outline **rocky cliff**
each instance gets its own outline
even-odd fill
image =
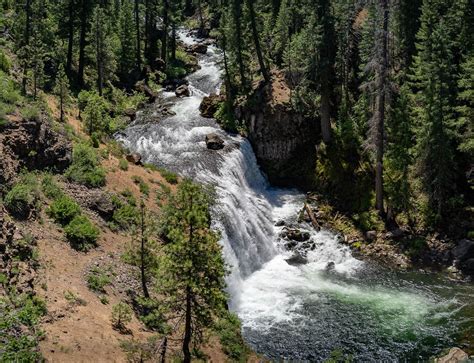
[[[279,74],[273,74],[272,84],[258,86],[246,102],[241,103],[236,110],[236,115],[238,119],[244,122],[248,131],[248,138],[253,147],[259,163],[273,185],[297,187],[307,190],[311,185],[316,153],[314,151],[317,133],[317,123],[313,120],[306,118],[292,109],[290,102],[290,91],[283,79]]]

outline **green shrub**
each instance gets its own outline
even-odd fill
[[[40,110],[36,105],[32,104],[28,104],[28,105],[21,109],[21,114],[25,120],[38,120],[40,115]]]
[[[124,230],[129,229],[137,224],[139,219],[139,212],[135,206],[128,204],[122,204],[118,209],[114,211],[113,217],[113,221],[119,228]]]
[[[10,104],[14,104],[18,102],[21,98],[20,94],[13,80],[8,77],[4,72],[0,70],[0,102],[4,102]]]
[[[81,214],[81,209],[79,205],[73,200],[69,197],[64,195],[53,201],[47,211],[48,215],[52,218],[58,223],[64,226],[71,222],[75,217]]]
[[[105,270],[98,267],[93,267],[89,272],[87,276],[87,284],[89,288],[90,289],[96,292],[106,293],[104,292],[106,292],[104,288],[111,283],[111,280],[108,274]]]
[[[23,296],[19,297],[14,297],[13,302],[9,299],[4,298],[0,298],[0,329],[1,333],[0,346],[0,362],[38,362],[43,361],[37,345],[41,334],[37,328],[40,318],[47,313],[46,306],[43,300],[36,297],[30,297]]]
[[[65,228],[65,232],[67,239],[71,242],[72,247],[80,251],[87,251],[96,245],[100,232],[98,228],[93,225],[87,217],[83,215],[79,215],[74,218]]]
[[[124,171],[127,171],[128,169],[128,161],[126,159],[122,158],[120,159],[119,160],[119,168]]]
[[[138,184],[140,192],[145,195],[148,196],[149,194],[149,189],[150,191],[149,185],[139,176],[134,176],[136,175],[132,176],[132,179],[135,184]]]
[[[126,324],[130,322],[132,319],[132,310],[128,304],[121,302],[113,306],[112,311],[112,323],[115,328],[120,329],[124,329]]]
[[[40,207],[40,201],[38,189],[36,183],[25,179],[13,186],[13,188],[5,195],[4,204],[8,211],[14,216],[20,219],[26,219],[30,217],[32,213]]]
[[[226,313],[225,316],[218,320],[216,324],[215,329],[218,333],[223,350],[226,355],[234,361],[241,361],[245,362],[248,354],[249,350],[245,344],[241,335],[240,331],[240,322],[238,318],[235,314],[230,313]]]
[[[45,174],[42,180],[41,186],[43,193],[46,197],[50,199],[54,199],[59,197],[63,195],[63,192],[59,185],[56,182],[54,178],[51,174]]]
[[[127,201],[130,205],[135,206],[137,205],[137,203],[136,199],[131,191],[127,188],[121,192],[121,195],[126,198]]]
[[[105,170],[99,166],[99,162],[98,157],[93,148],[84,144],[78,144],[74,147],[73,154],[72,163],[65,173],[65,175],[69,180],[91,187],[99,187],[105,185]]]
[[[1,70],[6,73],[8,73],[10,69],[11,65],[11,62],[2,50],[0,50],[0,70]]]
[[[177,174],[162,168],[160,168],[159,171],[161,175],[169,184],[177,184],[178,182],[178,176]]]

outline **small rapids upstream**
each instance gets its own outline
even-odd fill
[[[188,77],[191,96],[177,99],[172,92],[161,92],[162,103],[169,103],[175,115],[156,122],[151,122],[156,111],[153,106],[140,112],[135,123],[117,137],[129,149],[140,153],[145,161],[214,186],[217,194],[217,203],[213,211],[214,227],[221,231],[223,252],[232,272],[227,280],[230,297],[230,307],[241,318],[244,338],[256,351],[274,360],[324,361],[335,351],[351,354],[355,361],[365,362],[392,361],[416,361],[425,360],[442,349],[455,345],[461,337],[462,329],[473,324],[473,311],[474,291],[467,286],[457,286],[438,277],[417,273],[392,273],[355,259],[348,248],[338,243],[338,237],[326,231],[316,232],[305,224],[299,224],[299,228],[308,231],[316,247],[309,253],[307,265],[291,266],[284,260],[291,256],[283,247],[278,235],[282,227],[275,227],[275,221],[284,220],[288,223],[296,223],[297,212],[302,208],[304,195],[295,190],[274,188],[270,186],[259,168],[251,146],[247,140],[239,136],[226,134],[214,120],[200,117],[198,108],[203,97],[218,90],[221,82],[220,53],[214,46],[209,46],[207,54],[199,57],[200,69]],[[212,131],[224,139],[226,147],[219,151],[207,150],[204,136]],[[180,40],[187,44],[195,44],[198,40],[180,30]],[[329,261],[334,263],[334,269],[326,270]]]

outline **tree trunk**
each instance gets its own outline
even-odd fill
[[[270,76],[266,67],[264,61],[263,55],[261,49],[258,33],[256,22],[256,17],[253,4],[253,0],[247,0],[247,5],[249,9],[250,15],[251,25],[253,38],[255,46],[261,73],[266,83],[270,83]]]
[[[78,76],[78,84],[81,89],[84,85],[84,81],[85,53],[86,41],[87,29],[88,11],[87,6],[88,8],[88,0],[82,0],[81,21],[80,30],[79,53]]]
[[[201,0],[198,0],[198,10],[200,22],[200,32],[201,36],[204,36],[204,30],[205,26],[202,11],[202,7]]]
[[[134,8],[135,16],[136,36],[136,63],[138,72],[142,71],[141,70],[141,43],[140,29],[139,8],[139,0],[135,0],[135,4]]]
[[[99,13],[97,13],[96,20],[96,54],[97,68],[98,76],[97,83],[99,95],[102,96],[103,94],[103,53],[102,49],[103,45],[101,43],[102,37],[102,33]]]
[[[64,98],[63,96],[64,92],[63,87],[61,84],[60,91],[60,121],[63,122],[64,122]]]
[[[167,343],[167,337],[165,337],[163,341],[162,350],[161,349],[160,359],[160,363],[165,363],[166,361]]]
[[[247,90],[247,83],[245,75],[245,69],[243,61],[243,55],[242,38],[241,15],[241,7],[240,0],[233,0],[233,18],[236,29],[236,35],[235,33],[236,38],[237,50],[236,55],[237,61],[239,68],[240,79],[243,90]]]
[[[385,216],[384,203],[383,176],[384,135],[385,107],[385,93],[387,85],[386,73],[388,65],[387,52],[388,20],[389,15],[387,3],[387,0],[381,0],[382,13],[383,19],[383,30],[382,37],[380,65],[378,78],[376,102],[376,171],[375,189],[376,193],[376,208],[381,216]]]
[[[172,35],[170,43],[171,53],[171,60],[174,61],[176,60],[176,22],[173,22],[172,25]]]
[[[29,48],[31,32],[31,0],[26,0],[25,6],[25,10],[26,20],[25,26],[24,43],[26,51],[24,65],[23,69],[22,86],[22,91],[25,96],[26,94],[27,82],[28,64],[29,52]]]
[[[227,100],[229,106],[231,106],[233,101],[233,87],[231,81],[230,73],[228,63],[226,48],[227,48],[226,39],[225,34],[223,34],[222,45],[223,54],[224,66],[225,73],[226,89],[226,102]]]
[[[192,314],[192,296],[191,289],[188,285],[186,288],[186,302],[185,325],[185,333],[183,341],[183,356],[184,354],[183,363],[190,363],[191,359],[190,346],[192,334],[191,320]]]
[[[145,233],[145,217],[144,204],[142,201],[141,206],[141,244],[140,263],[141,277],[142,287],[144,295],[145,298],[149,298],[149,293],[147,288],[145,268],[145,244],[146,240]]]
[[[72,67],[73,47],[74,39],[74,0],[69,0],[69,5],[68,12],[69,10],[68,29],[68,48],[67,53],[66,70],[66,74],[70,77],[71,77]]]
[[[161,57],[165,64],[166,66],[167,62],[167,53],[168,49],[167,48],[168,28],[169,24],[168,25],[169,20],[168,17],[169,9],[169,5],[168,0],[163,0],[163,13],[162,17],[163,21],[162,45],[161,50]]]
[[[331,142],[331,132],[330,109],[330,90],[327,79],[326,75],[322,75],[321,94],[321,126],[322,138],[325,143],[328,144]]]

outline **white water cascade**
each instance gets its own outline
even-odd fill
[[[213,211],[214,226],[221,231],[223,252],[232,272],[227,280],[231,307],[241,318],[245,339],[256,349],[270,357],[317,361],[329,356],[331,350],[340,347],[348,348],[364,361],[391,360],[416,346],[405,333],[407,329],[414,334],[443,335],[437,330],[418,326],[420,321],[429,317],[436,320],[440,308],[457,303],[451,299],[441,301],[429,291],[420,292],[411,282],[380,283],[375,273],[371,275],[365,264],[353,257],[349,249],[339,243],[335,235],[326,231],[316,232],[308,225],[298,225],[310,234],[316,248],[308,254],[308,264],[293,267],[284,260],[291,255],[283,247],[277,236],[283,227],[276,227],[275,222],[282,219],[295,224],[297,212],[302,208],[304,195],[297,191],[271,187],[259,167],[251,146],[247,140],[239,136],[226,134],[214,120],[201,117],[198,108],[204,96],[219,90],[221,81],[220,54],[216,47],[209,45],[207,54],[199,57],[200,69],[188,77],[191,97],[177,98],[170,92],[161,92],[162,102],[173,104],[172,109],[175,115],[156,122],[142,122],[153,117],[153,107],[138,114],[137,121],[118,137],[129,149],[140,153],[145,161],[214,186],[217,194],[217,203]],[[225,140],[225,148],[219,151],[207,150],[205,143],[205,134],[215,132]],[[180,30],[180,40],[187,45],[197,43],[196,38]],[[325,271],[329,262],[335,263],[333,271]],[[370,341],[371,348],[363,342]]]

